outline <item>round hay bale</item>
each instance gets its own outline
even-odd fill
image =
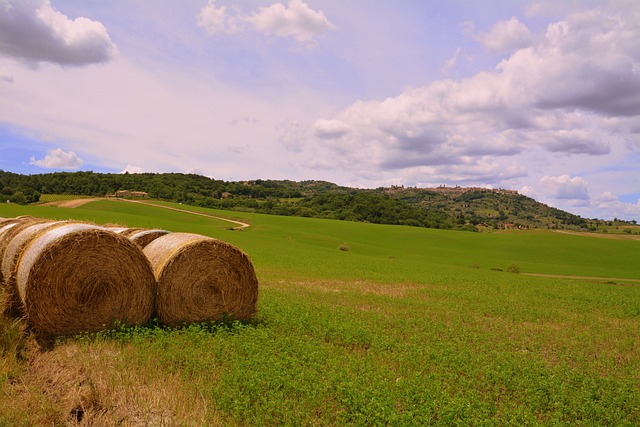
[[[51,221],[38,218],[28,217],[30,218],[23,218],[16,222],[7,225],[0,229],[0,260],[4,259],[4,253],[8,244],[19,232],[33,224],[49,222]],[[5,282],[1,268],[0,270],[0,287],[5,287]]]
[[[0,271],[5,282],[5,305],[3,310],[4,314],[10,317],[19,317],[23,315],[22,304],[16,285],[15,268],[24,249],[30,241],[49,229],[71,223],[67,221],[57,221],[55,222],[45,222],[33,224],[26,227],[16,234],[7,245],[1,260]]]
[[[135,227],[129,228],[131,227],[117,226],[108,226],[104,227],[115,233],[123,236],[126,237],[141,230],[143,230],[143,228]]]
[[[121,234],[125,232],[125,231],[129,229],[127,227],[117,226],[105,226],[105,228],[112,232],[117,234]]]
[[[7,221],[1,224],[0,225],[0,237],[11,228],[17,224],[18,224],[18,221]]]
[[[136,227],[130,227],[121,232],[120,234],[127,238],[131,236],[131,235],[143,230],[145,230],[144,228]]]
[[[137,244],[140,248],[144,249],[147,245],[156,239],[170,233],[169,231],[157,229],[148,229],[146,230],[138,231],[128,236],[129,239]]]
[[[212,238],[190,233],[170,233],[156,239],[144,248],[144,252],[150,261],[158,284],[156,299],[156,314],[161,322],[168,325],[177,326],[187,323],[207,321],[217,321],[225,319],[249,320],[255,313],[258,296],[258,283],[254,268],[247,255],[239,249],[229,244]]]
[[[12,223],[13,223],[20,221],[14,218],[0,218],[0,228],[1,228]]]
[[[156,284],[150,264],[140,249],[127,239],[104,228],[88,224],[74,224],[63,225],[46,231],[28,243],[21,255],[16,268],[16,285],[24,308],[26,320],[36,333],[42,336],[56,336],[95,331],[112,326],[117,322],[125,324],[143,324],[149,320],[153,312]]]

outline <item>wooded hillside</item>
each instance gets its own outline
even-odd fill
[[[41,194],[67,194],[105,197],[116,195],[117,191],[127,190],[147,193],[148,197],[203,207],[270,214],[326,218],[387,224],[477,231],[478,227],[501,228],[564,228],[595,229],[602,221],[584,219],[576,215],[545,205],[514,191],[477,188],[445,187],[427,189],[398,187],[371,189],[359,189],[344,187],[325,181],[260,180],[229,182],[192,174],[165,173],[121,174],[106,174],[90,172],[67,172],[27,175],[0,171],[0,200],[21,204],[38,202]]]

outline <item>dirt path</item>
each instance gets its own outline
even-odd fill
[[[102,198],[86,198],[84,199],[76,199],[57,202],[50,202],[42,204],[42,206],[54,206],[66,208],[75,208],[94,201],[98,200],[102,200]]]
[[[112,200],[135,203],[143,204],[155,207],[167,209],[189,214],[201,216],[228,222],[235,224],[234,230],[240,230],[248,227],[251,225],[243,222],[199,212],[176,208],[143,201],[126,199],[112,199],[99,198],[91,198],[77,199],[59,202],[50,202],[42,204],[42,206],[54,206],[66,208],[75,208],[94,201],[103,200]]]
[[[640,283],[640,279],[622,278],[601,277],[593,276],[586,276],[564,275],[551,274],[535,273],[520,273],[524,275],[540,277],[557,278],[575,279],[586,280],[598,280],[603,281],[616,282],[620,281]]]
[[[640,235],[634,234],[636,235],[630,234],[618,234],[610,233],[612,234],[604,233],[588,232],[584,232],[564,230],[553,230],[554,232],[564,234],[575,235],[587,237],[603,238],[608,239],[633,240],[640,240]]]
[[[233,227],[234,230],[241,230],[250,226],[251,225],[240,221],[233,220],[226,218],[212,215],[200,212],[176,208],[138,200],[124,199],[114,199],[119,201],[142,204],[155,207],[162,208],[179,212],[211,218],[236,224],[236,227]]]

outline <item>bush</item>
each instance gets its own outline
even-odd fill
[[[520,267],[516,264],[512,264],[508,266],[507,266],[506,270],[507,272],[516,273],[520,273]]]

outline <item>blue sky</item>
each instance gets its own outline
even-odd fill
[[[26,174],[78,169],[105,172],[191,172],[226,180],[265,179],[321,179],[353,187],[458,185],[514,189],[550,205],[587,217],[640,219],[640,7],[636,1],[533,1],[315,0],[180,1],[122,0],[91,2],[76,0],[0,0],[0,169]]]

